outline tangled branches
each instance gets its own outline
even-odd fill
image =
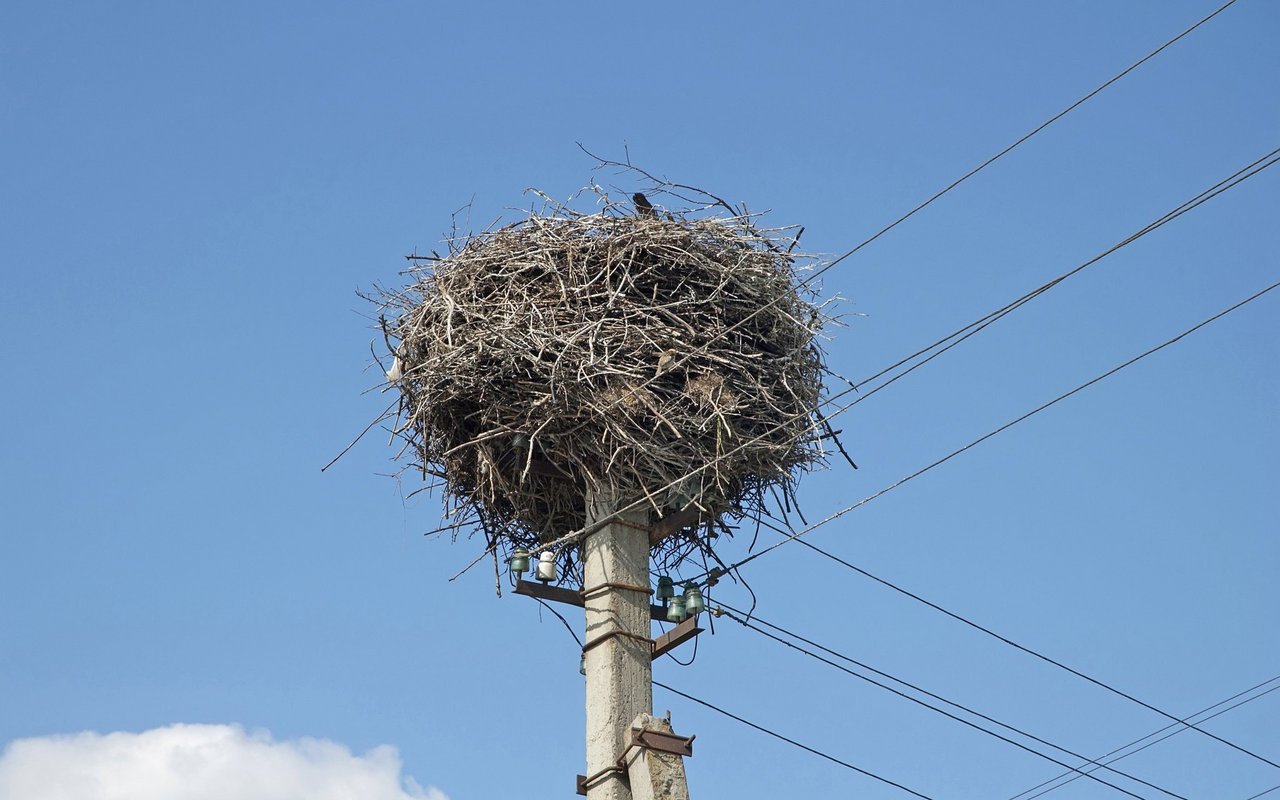
[[[395,362],[388,374],[399,396],[396,431],[422,471],[443,481],[447,510],[461,528],[478,524],[491,548],[530,548],[584,528],[586,491],[606,491],[647,505],[654,521],[682,512],[687,525],[655,546],[655,558],[669,567],[698,550],[710,555],[713,537],[730,529],[722,522],[760,511],[771,489],[790,494],[797,473],[821,462],[825,453],[813,422],[822,391],[823,355],[816,338],[827,316],[796,290],[797,256],[749,217],[634,213],[606,200],[604,212],[583,215],[557,204],[508,226],[454,241],[448,255],[411,269],[406,289],[382,294],[383,328]],[[576,572],[573,547],[561,551],[566,576]]]

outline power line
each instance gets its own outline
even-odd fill
[[[1167,718],[1174,720],[1172,724],[1142,738],[1146,739],[1179,724],[1186,726],[1170,734],[1170,736],[1187,729],[1194,729],[1230,746],[1266,762],[1270,761],[1197,727],[1201,723],[1219,714],[1215,714],[1193,723],[1189,721],[1213,708],[1270,683],[1280,680],[1280,675],[1270,679],[1228,699],[1181,719],[1173,715],[1151,706],[1051,658],[1014,641],[986,627],[935,603],[911,591],[897,585],[805,540],[796,541],[817,553],[885,586],[1006,644],[1087,680],[1159,713]],[[1105,758],[1143,740],[1140,739],[1101,757]],[[1025,792],[1008,799],[1018,800]],[[1261,694],[1263,695],[1280,687],[1275,687]],[[1060,775],[1051,780],[1057,780],[1064,775]],[[1033,791],[1044,784],[1026,791]],[[1164,739],[1158,739],[1153,744]],[[1135,752],[1150,745],[1146,745]]]
[[[1230,0],[1215,10],[1085,95],[932,196],[832,261],[818,269],[801,283],[802,287],[810,284],[823,274],[931,204],[1084,103],[1214,17],[1234,4],[1237,0]],[[778,301],[775,299],[724,331],[720,336],[726,336],[753,317]],[[719,203],[733,211],[732,207],[720,199]],[[643,174],[661,183],[658,179],[641,170]],[[690,357],[684,356],[677,365]],[[625,164],[628,168],[636,169],[629,164]]]
[[[835,520],[941,465],[981,443],[1151,355],[1179,341],[1187,336],[1279,287],[1280,282],[1276,282],[1158,345],[1140,354],[985,434],[911,474],[801,530],[725,568],[724,573],[738,569],[750,562]]]
[[[1225,4],[1146,55],[1038,126],[897,219],[828,264],[811,276],[811,280],[857,252],[934,202],[1057,121],[1173,44],[1189,34],[1234,4],[1237,0],[1229,0]]]
[[[1270,761],[1197,727],[1201,720],[1194,724],[1188,721],[1214,706],[1182,719],[1154,707],[1017,642],[965,617],[897,585],[807,541],[797,540],[801,544],[817,553],[883,585],[917,601],[962,623],[1017,649],[1062,669],[1141,705],[1191,729],[1196,730],[1270,764]],[[1250,691],[1273,681],[1280,680],[1279,675],[1246,691]],[[1172,726],[1166,726],[1150,736],[1158,734]],[[1016,800],[1022,795],[1016,795],[1012,800]],[[1229,702],[1234,697],[1222,702]]]
[[[933,798],[888,779],[809,746],[745,719],[717,706],[654,680],[653,685],[659,687],[757,730],[836,764],[899,789],[924,800],[934,800]]]
[[[1229,0],[1221,6],[1097,87],[952,183],[834,260],[816,271],[802,282],[801,287],[806,286],[837,264],[854,254],[949,192],[1134,70],[1170,46],[1186,36],[1234,4],[1237,0]],[[671,183],[631,164],[604,159],[590,152],[579,143],[578,147],[602,164],[618,166],[638,172],[658,184],[702,192],[694,187]],[[777,302],[776,298],[717,334],[713,341],[724,338]],[[585,531],[574,531],[547,545],[552,546],[574,540]],[[694,356],[696,351],[679,357],[672,366],[678,366]],[[727,202],[715,197],[717,204],[737,213]],[[663,491],[692,476],[695,472],[671,483]],[[657,376],[645,380],[644,387],[650,384]],[[705,350],[712,342],[708,342],[697,350]],[[743,448],[745,444],[736,448],[734,452]]]
[[[1183,726],[1136,749],[1112,759],[1108,764],[1136,753],[1189,729],[1199,730],[1198,725],[1248,702],[1255,700],[1271,692],[1280,690],[1280,686],[1274,686],[1254,696],[1200,719],[1195,718],[1269,684],[1280,681],[1280,674],[1181,719],[1168,715],[1174,722],[1161,728],[1154,732],[1113,750],[1096,759],[1091,759],[1071,753],[1092,763],[1096,763],[1177,726]],[[1042,658],[1040,654],[1030,650],[983,626],[841,558],[801,538],[799,543],[824,556],[866,577],[1003,642]],[[1017,800],[1027,794],[1065,777],[1069,777],[1060,786],[1078,779],[1079,768],[1068,771],[1008,799]],[[864,667],[906,685],[912,685],[894,677],[821,646],[787,630],[787,633],[800,640]],[[923,690],[912,686],[915,689],[1021,734],[1032,738],[1036,738],[1024,732]],[[789,532],[765,520],[759,520],[761,525],[784,536],[790,536]],[[747,615],[764,625],[771,625],[753,614]],[[718,605],[736,611],[730,606],[718,601]],[[1052,789],[1033,796],[1038,797]],[[1056,748],[1052,743],[1042,742]],[[1069,753],[1066,749],[1057,748]]]
[[[856,400],[840,408],[830,416],[838,415],[913,371],[1063,282],[1119,250],[1280,161],[1280,148],[1276,148],[1201,192],[1114,245],[1070,270],[1001,307],[947,335],[833,396],[828,403],[859,389],[892,371],[926,354],[930,355],[907,369],[859,396]]]
[[[1191,198],[1101,253],[1061,275],[1014,300],[861,382],[833,395],[825,401],[828,405],[911,360],[942,347],[937,352],[862,396],[826,415],[828,421],[845,412],[867,397],[942,354],[1027,303],[1108,256],[1268,168],[1280,161],[1280,148],[1276,148]],[[738,445],[659,489],[651,490],[650,494],[659,493],[701,473],[711,467],[770,435],[779,428],[809,413],[804,412]],[[547,549],[555,549],[577,540],[592,529],[582,528],[565,534],[543,545]],[[640,498],[617,512],[621,513],[644,504],[648,500]],[[810,431],[820,428],[823,423],[815,422],[808,427]],[[911,480],[915,474],[899,482]],[[895,488],[891,486],[880,493]]]
[[[746,628],[839,670],[952,719],[1054,763],[1132,797],[1141,798],[1141,796],[1035,749],[866,676],[762,629],[751,622],[737,616],[734,612],[746,614],[719,602],[722,614]],[[1055,749],[1180,800],[1188,800],[1184,796],[1137,777],[1098,763],[1082,755],[938,695],[815,642],[791,631],[753,616],[755,622],[819,649],[835,657],[881,676],[982,719],[1000,726],[1022,736]]]
[[[1093,385],[1129,366],[1179,341],[1187,336],[1272,291],[1280,286],[1280,282],[1276,282],[1206,319],[1177,335],[989,432],[956,450],[856,503],[834,513],[802,530],[789,535],[780,541],[729,566],[724,572],[736,571],[746,564],[833,521],[889,492],[1017,424]],[[995,637],[1008,644],[1174,721],[1184,724],[1217,741],[1274,767],[1280,768],[1280,764],[1189,723],[1131,695],[1046,656],[930,603],[937,609]],[[861,573],[865,572],[846,561],[810,545],[811,549]]]
[[[1080,777],[1067,772],[1018,794],[1009,800],[1017,800],[1030,792],[1066,777],[1068,779],[1027,798],[1027,800],[1032,800],[1070,783]],[[1106,763],[1112,763],[1135,754],[1189,729],[1187,726],[1178,728],[1131,751],[1117,756]],[[1273,686],[1266,690],[1196,721],[1197,725],[1280,689],[1280,686]],[[1187,717],[1189,720],[1209,710],[1275,681],[1280,679],[1280,675],[1214,705],[1209,707]],[[1159,730],[1115,750],[1100,758],[1106,758],[1144,740],[1176,726],[1176,724],[1170,724]]]
[[[1080,673],[1047,657],[963,616],[958,614],[866,570],[846,560],[803,539],[795,539],[800,543],[813,551],[887,587],[946,615],[1000,641],[1051,663],[1077,675]],[[1112,760],[1113,761],[1126,757],[1149,747],[1184,730],[1193,729],[1203,733],[1208,733],[1196,726],[1223,713],[1271,692],[1280,689],[1280,686],[1273,687],[1253,697],[1191,723],[1190,720],[1266,685],[1280,680],[1280,674],[1270,679],[1247,689],[1220,702],[1180,719],[1157,709],[1158,712],[1175,721],[1174,722],[1150,734],[1114,750],[1102,756],[1098,759],[1089,759],[1074,753],[1070,753],[1089,762],[1095,763],[1130,747],[1148,738],[1158,735],[1172,727],[1180,724],[1182,727],[1131,752]],[[961,708],[976,715],[1033,739],[1036,737],[959,705],[935,695],[930,695],[938,699]],[[874,672],[879,672],[873,668],[830,650],[789,631],[784,631],[800,640],[857,664]],[[1023,795],[1061,778],[1080,771],[1073,768],[1071,771],[1058,776],[1009,799],[1016,800]],[[761,525],[789,538],[790,533],[766,521],[761,520]],[[776,627],[753,615],[748,615],[759,622],[772,627]],[[878,673],[909,686],[906,682],[884,673]],[[1075,775],[1063,784],[1079,779],[1080,775]],[[926,691],[913,686],[916,690],[926,694],[931,694]],[[737,610],[720,602],[718,604],[732,610]],[[1061,748],[1056,748],[1066,752],[1072,752]],[[1039,740],[1054,747],[1058,746]],[[1208,734],[1213,738],[1217,739],[1218,737]],[[1087,676],[1081,676],[1093,681]],[[1244,751],[1252,755],[1250,751]]]
[[[1109,248],[1044,284],[869,377],[831,396],[825,403],[830,404],[919,356],[944,346],[920,362],[824,417],[828,422],[905,375],[925,364],[1027,303],[1108,256],[1268,168],[1280,161],[1280,146],[1258,158],[1194,196]],[[822,525],[910,480],[1004,429],[1001,428],[870,497],[795,535],[802,536],[814,527]],[[772,430],[741,444],[658,491],[668,489],[769,435]],[[1082,386],[1004,426],[1009,427],[1086,387]],[[546,546],[553,547],[575,539],[586,529],[568,533]],[[735,564],[740,566],[778,546],[781,542]],[[823,423],[813,423],[808,430],[814,430]],[[1180,336],[1155,349],[1159,349],[1172,343]],[[1134,360],[1140,360],[1151,352],[1147,352]],[[1124,363],[1113,372],[1129,365]],[[1107,377],[1109,373],[1091,382]],[[1229,313],[1234,307],[1222,313]]]

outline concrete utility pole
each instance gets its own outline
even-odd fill
[[[649,715],[652,707],[650,617],[648,508],[615,514],[624,502],[608,493],[587,492],[587,526],[616,515],[616,520],[587,537],[583,547],[584,593],[586,625],[585,649],[586,693],[586,786],[588,800],[633,800],[628,777],[619,763],[629,745],[632,724],[640,714]]]
[[[584,608],[587,623],[582,665],[586,678],[586,749],[587,775],[577,775],[578,793],[592,800],[689,800],[683,758],[692,755],[693,736],[676,736],[669,719],[652,717],[652,661],[703,632],[697,625],[697,610],[656,640],[650,639],[652,619],[669,619],[666,605],[651,605],[648,564],[650,547],[672,533],[698,521],[698,511],[690,510],[668,515],[650,527],[648,509],[625,511],[626,502],[610,493],[586,492],[587,526],[601,528],[587,536],[581,548],[584,583],[581,591],[547,585],[554,575],[540,572],[538,585],[517,579],[515,593]],[[528,571],[526,562],[515,572]]]

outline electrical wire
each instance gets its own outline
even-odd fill
[[[801,282],[800,288],[809,286],[823,274],[948,193],[1098,94],[1161,52],[1189,34],[1234,4],[1236,0],[1229,1],[1187,28],[1033,129],[947,186],[816,271]],[[615,165],[638,172],[661,186],[702,191],[682,184],[672,184],[630,164],[608,160],[595,155],[579,144],[579,148],[602,164]],[[723,331],[713,341],[725,337],[777,302],[777,298]],[[716,204],[738,213],[724,200],[708,195],[716,200]],[[691,353],[679,358],[672,366],[679,366],[695,354]],[[708,342],[700,351],[712,343]]]
[[[1015,425],[1163,349],[1170,346],[1211,323],[1280,287],[1280,282],[1276,282],[1189,328],[1181,333],[1006,423],[943,457],[855,503],[797,532],[788,535],[778,542],[730,565],[726,572],[737,570],[748,563],[833,521],[891,491]],[[930,603],[934,607],[989,634],[1014,647],[1176,722],[1186,725],[1215,740],[1266,764],[1280,769],[1280,764],[1179,718],[1108,684],[980,626]],[[831,554],[811,546],[816,551],[846,566],[867,574],[862,570]]]
[[[853,255],[966,181],[1110,86],[1170,46],[1189,34],[1234,4],[1237,0],[1229,0],[1214,11],[1143,57],[1038,126],[897,219],[817,271],[810,279],[811,280]]]
[[[561,622],[572,637],[581,650],[584,646],[582,641],[572,627],[563,616],[549,604],[542,599],[535,597],[538,603],[549,611]]]
[[[855,254],[997,161],[1154,57],[1203,25],[1234,4],[1238,0],[1230,0],[1196,22],[1037,126],[960,177],[812,274],[801,285],[808,285],[834,266]],[[613,165],[636,171],[662,186],[700,191],[696,188],[663,180],[629,163],[623,163],[601,158],[592,154],[579,144],[580,148],[603,164]],[[715,197],[717,204],[737,213],[727,202]]]
[[[1150,233],[1280,161],[1280,148],[1276,148],[1191,198],[1119,242],[1070,270],[1001,307],[949,334],[830,398],[828,404],[852,391],[859,391],[862,387],[926,354],[931,355],[867,392],[832,414],[834,416],[845,411],[964,341],[1010,313],[1120,249]]]
[[[772,634],[734,613],[735,609],[720,603],[721,613],[744,627],[785,646],[894,694],[1040,757],[1090,779],[1135,798],[1141,796],[1029,746],[942,709],[846,667],[783,638]],[[755,622],[823,651],[835,657],[881,676],[982,719],[1000,726],[1029,739],[1045,745],[1180,800],[1189,800],[1183,796],[1150,782],[1099,763],[1068,749],[931,692],[817,643],[791,631],[763,620],[757,616],[752,618]]]
[[[881,776],[809,746],[745,719],[724,709],[654,680],[653,685],[698,704],[745,725],[841,766],[901,790],[924,800],[935,800],[929,796],[909,788],[902,784]]]
[[[1191,198],[1101,253],[1061,275],[911,355],[871,377],[837,393],[824,401],[828,405],[876,379],[922,355],[942,347],[937,352],[851,402],[824,416],[827,422],[848,410],[867,397],[954,347],[1010,313],[1108,256],[1268,168],[1280,161],[1280,148],[1276,148]],[[721,461],[733,456],[808,412],[804,412],[736,446],[650,494],[658,494],[700,474]],[[542,545],[547,549],[555,550],[570,545],[609,521],[603,520],[570,532]],[[641,498],[614,512],[615,516],[639,507],[648,502],[646,498]],[[825,422],[813,422],[808,431],[819,429]],[[914,474],[901,482],[912,479]]]
[[[807,286],[821,275],[841,261],[849,257],[879,237],[958,186],[965,181],[1047,127],[1147,61],[1174,43],[1187,35],[1235,3],[1237,0],[1229,0],[1226,3],[1182,32],[1148,54],[1092,91],[1016,141],[933,196],[865,240],[833,261],[825,265],[807,278],[801,283],[801,287]],[[757,309],[725,330],[719,333],[712,341],[705,344],[693,353],[689,353],[678,358],[672,366],[679,366],[699,352],[703,352],[713,342],[725,337],[754,317],[776,303],[778,298]],[[660,184],[685,188],[694,188],[668,182],[658,178],[640,169],[629,163],[616,162],[596,156],[579,144],[578,146],[602,164],[614,165],[637,171]],[[579,537],[586,534],[588,527],[565,535],[545,545],[554,548],[575,540]],[[666,487],[657,491],[664,491],[670,488],[708,468],[712,464],[707,464],[691,473],[673,481]],[[740,445],[731,453],[723,454],[715,460],[726,458],[746,446],[769,434],[764,434],[750,442]],[[732,207],[724,201],[717,198],[718,203],[733,211]],[[655,378],[650,378],[642,385],[647,386]],[[1133,238],[1139,237],[1150,231],[1142,231]],[[852,385],[849,390],[856,390],[859,385]],[[1095,261],[1109,254],[1105,252],[1102,256],[1098,256]],[[1115,249],[1118,249],[1129,242],[1118,245]],[[986,323],[977,330],[984,328],[991,323]],[[886,383],[891,383],[899,378],[896,377]],[[1087,263],[1078,269],[1082,269],[1090,264]],[[911,372],[920,365],[906,371]],[[962,337],[967,339],[972,333]],[[630,507],[638,506],[639,502]],[[950,349],[954,344],[944,349]],[[930,357],[927,362],[937,355]],[[621,513],[629,508],[616,513]]]
[[[1006,644],[1097,685],[1175,721],[1170,725],[1148,736],[1153,736],[1177,724],[1187,726],[1179,730],[1191,728],[1266,762],[1271,763],[1268,759],[1263,758],[1232,743],[1226,741],[1197,727],[1201,720],[1194,724],[1188,721],[1214,707],[1213,706],[1182,719],[1156,708],[1098,680],[1082,673],[1056,660],[1042,654],[965,617],[939,605],[909,590],[905,589],[807,541],[797,540],[802,544],[815,552],[889,588],[923,604]],[[1280,679],[1280,675],[1254,687],[1246,692]],[[1016,800],[1022,795],[1017,795],[1009,800]],[[1239,695],[1222,702],[1228,702]]]
[[[1156,346],[1091,379],[983,435],[933,462],[883,488],[877,492],[818,521],[772,545],[730,565],[724,571],[733,571],[790,542],[798,540],[807,534],[859,508],[937,467],[983,442],[1157,352],[1176,343],[1189,335],[1279,287],[1280,282],[1276,282]]]
[[[1280,688],[1275,686],[1255,696],[1191,723],[1197,717],[1271,683],[1280,681],[1280,674],[1226,699],[1192,714],[1180,720],[1170,715],[1176,721],[1154,732],[1092,760],[1061,748],[1056,748],[1092,763],[1097,763],[1130,747],[1179,725],[1182,727],[1111,761],[1124,758],[1188,729],[1200,730],[1197,725]],[[989,629],[835,555],[805,540],[797,540],[801,544],[820,554],[862,575],[1005,643],[1057,665],[1054,661]],[[827,648],[784,629],[778,628],[804,642],[917,690],[980,717],[1031,738],[1037,738],[1006,724],[926,691]],[[1025,794],[1067,776],[1071,776],[1064,784],[1079,779],[1074,768],[1067,772],[1014,796],[1008,800],[1017,800]],[[767,521],[761,520],[761,525],[785,537],[791,533]],[[752,613],[746,613],[747,617],[770,627],[775,627]],[[738,613],[745,613],[718,600],[717,605]],[[1052,743],[1039,740],[1043,743],[1055,747]]]
[[[1280,161],[1280,146],[1242,167],[1092,258],[1014,300],[889,366],[827,399],[828,405],[920,356],[935,350],[931,355],[812,424],[807,430],[829,425],[831,419],[845,412],[902,377],[936,358],[1010,313],[1108,256],[1268,168]],[[893,489],[982,441],[980,438],[966,447],[846,509],[796,534],[792,538],[796,538]],[[658,490],[664,491],[702,472],[772,433],[771,430],[743,443]],[[550,548],[563,546],[590,532],[589,526],[565,535],[545,545]],[[732,566],[724,568],[718,573],[727,573],[778,546],[784,541],[756,553]],[[1079,388],[1025,415],[1030,416],[1083,388]],[[638,500],[618,513],[640,505],[644,500]],[[1023,420],[1025,416],[1004,426],[1009,427]],[[1001,432],[1002,428],[987,435],[984,439]],[[712,573],[705,571],[699,578],[706,577]],[[1137,361],[1151,353],[1144,353]],[[1129,365],[1123,364],[1116,371]]]
[[[1025,136],[978,167],[926,201],[881,230],[865,241],[861,243],[828,265],[818,272],[823,272],[832,267],[837,263],[849,257],[876,239],[930,204],[978,172],[1037,133],[1041,130],[1096,94],[1138,66],[1195,29],[1234,3],[1236,0],[1231,0],[1209,15],[1195,24],[1154,51],[1092,92],[1071,106]],[[1154,230],[1185,212],[1225,190],[1225,188],[1230,188],[1246,178],[1251,177],[1255,172],[1235,182],[1221,190],[1208,195],[1190,205],[1184,209],[1178,210],[1170,216],[1168,215],[1147,228],[1134,235],[1134,236],[1118,245],[1114,248],[1101,255],[1061,277],[1028,295],[1021,298],[1013,304],[997,311],[963,329],[961,329],[961,332],[968,331],[961,338],[945,347],[940,351],[930,356],[922,362],[914,365],[907,370],[873,389],[868,395],[880,390],[886,386],[902,377],[906,374],[931,360],[970,336],[976,333],[986,327],[990,324],[1034,297],[1037,296],[1063,280],[1090,265],[1105,256],[1152,230]],[[782,543],[796,539],[813,529],[827,522],[831,521],[856,507],[861,505],[910,480],[928,470],[943,463],[963,451],[998,433],[1036,413],[1048,407],[1095,382],[1104,378],[1146,356],[1174,342],[1193,331],[1217,318],[1213,317],[1195,328],[1193,328],[1180,336],[1147,352],[1107,373],[1089,382],[1068,393],[1057,398],[1049,403],[1042,406],[1004,426],[992,432],[961,449],[947,456],[943,459],[930,465],[922,470],[907,477],[876,494],[847,509],[812,526],[794,535],[792,538],[784,540]],[[661,684],[654,684],[660,686],[695,702],[697,702],[719,712],[776,737],[828,759],[833,761],[839,764],[871,776],[872,777],[890,784],[909,792],[917,796],[924,797],[924,796],[898,784],[886,780],[846,763],[818,751],[812,749],[772,732],[755,725],[709,704]],[[1194,727],[1184,721],[1176,718],[1137,700],[1116,690],[1112,690],[1153,710],[1190,727]],[[1227,310],[1217,316],[1220,316],[1231,311],[1265,293],[1276,287],[1275,284],[1254,296]],[[907,361],[931,350],[939,346],[936,344],[917,353],[905,360],[889,368],[890,370],[902,365]],[[732,569],[736,568],[772,549],[771,547],[746,559],[730,568]],[[1261,758],[1255,754],[1250,753],[1246,750],[1223,740],[1219,740],[1233,747],[1256,757]],[[884,375],[888,370],[881,372],[859,385],[863,385],[868,382]],[[861,397],[852,404],[841,409],[835,413],[840,413],[866,397]],[[939,341],[940,343],[949,341],[951,339],[956,337],[960,332],[959,332]],[[1083,677],[1107,688],[1111,688],[1079,673],[1075,673]],[[1276,162],[1273,161],[1256,170],[1266,169],[1265,168]],[[565,538],[575,537],[581,534],[582,532],[577,532]],[[1204,731],[1200,731],[1213,738],[1217,739],[1219,738]],[[1263,793],[1264,794],[1274,791],[1274,788],[1280,788],[1280,785]],[[1268,763],[1275,765],[1274,762],[1264,759]],[[1074,670],[1064,667],[1070,671],[1075,672]],[[809,545],[808,541],[801,543]],[[817,277],[816,273],[811,279]],[[1261,797],[1261,794],[1253,797]]]
[[[1054,778],[1016,795],[1010,800],[1016,800],[1026,794],[1064,777],[1067,779],[1036,794],[1030,796],[1026,800],[1033,800],[1074,781],[1079,777],[1068,772]],[[1280,689],[1280,686],[1274,686],[1266,690],[1196,721],[1197,725],[1247,703],[1251,702]],[[1135,754],[1189,729],[1188,727],[1178,727],[1177,729],[1161,736],[1144,745],[1122,755],[1117,756],[1106,763],[1111,763]],[[1116,750],[1100,758],[1105,758],[1177,725],[1172,724]],[[1234,696],[1223,703],[1227,702],[1262,686],[1280,679],[1280,675],[1261,684]],[[1188,719],[1198,716],[1208,710],[1222,704],[1220,703],[1189,716]]]
[[[1111,761],[1126,757],[1189,729],[1199,730],[1196,726],[1219,715],[1276,690],[1280,690],[1280,686],[1272,687],[1259,694],[1191,723],[1190,721],[1210,711],[1269,684],[1280,681],[1280,674],[1256,685],[1163,727],[1154,732],[1107,753],[1097,759],[1084,759],[1092,763],[1096,763],[1113,755],[1180,725],[1177,729]],[[1048,659],[1041,654],[1031,650],[967,618],[937,604],[835,555],[805,540],[796,541],[817,553],[842,565],[862,575],[1002,642],[1041,658]],[[1078,770],[1071,770],[1008,799],[1017,800],[1024,795],[1062,778],[1070,776],[1062,785],[1076,780],[1079,776],[1073,774]],[[783,536],[790,536],[789,532],[765,520],[761,520],[761,525]],[[810,641],[788,631],[788,633],[813,646],[826,650],[822,645]],[[744,613],[718,600],[716,604],[738,613]],[[770,624],[751,613],[745,615],[765,625]],[[1031,736],[993,719],[988,720],[1029,736]],[[935,698],[963,708],[943,698],[935,696]],[[833,651],[827,651],[842,658],[848,658]],[[865,668],[878,671],[866,665],[854,661]],[[963,709],[979,716],[983,716],[969,709]],[[898,680],[886,674],[885,677]],[[927,694],[924,690],[912,687]]]
[[[1121,71],[974,168],[814,273],[800,285],[804,287],[837,264],[853,255],[989,166],[1101,92],[1200,27],[1234,4],[1237,0],[1227,2]],[[640,172],[659,184],[684,188],[692,188],[657,178],[629,163],[617,162],[595,156],[579,144],[582,150],[603,164],[612,164]],[[585,529],[570,533],[548,544],[552,547],[561,546],[585,534]],[[718,335],[717,339],[722,338],[762,311],[764,306]],[[696,473],[692,473],[669,484],[668,489]],[[692,356],[681,357],[681,362]],[[732,210],[727,203],[719,202]],[[723,454],[722,458],[732,454]]]
[[[878,576],[807,541],[797,541],[815,552],[883,585],[917,601],[995,639],[1108,690],[1173,720],[1175,724],[1180,724],[1198,731],[1247,754],[1274,766],[1271,761],[1197,727],[1201,720],[1194,724],[1188,721],[1205,711],[1198,712],[1182,719],[1150,705],[1117,689],[1007,637]],[[1278,676],[1258,686],[1278,680]],[[1020,795],[1009,799],[1017,800]],[[1171,725],[1160,730],[1167,730]]]
[[[1113,750],[1097,759],[1090,759],[1058,746],[935,694],[837,652],[799,635],[776,626],[758,617],[752,617],[756,622],[784,632],[804,642],[915,690],[979,717],[1079,758],[1100,768],[1107,768],[1109,764],[1142,751],[1188,729],[1185,722],[1183,727],[1168,733],[1129,752],[1125,752],[1108,762],[1102,760],[1125,750],[1143,741],[1166,731],[1175,725],[1169,725],[1154,732]],[[655,685],[700,704],[747,725],[840,765],[869,776],[920,797],[927,797],[902,785],[847,763],[743,719],[711,704],[654,680]],[[1082,777],[1091,777],[1081,768],[1070,767],[1068,771],[1038,785],[1013,796],[1008,800],[1018,800],[1029,793],[1060,780],[1065,777],[1068,779],[1026,799],[1032,800]],[[1197,717],[1269,684],[1280,681],[1280,674],[1190,715],[1186,719],[1193,719]],[[1280,689],[1280,684],[1218,711],[1196,722],[1203,722],[1225,713],[1272,692]],[[581,642],[576,633],[564,618],[553,607],[539,599],[534,598],[558,618],[575,642],[581,648]],[[1140,779],[1117,770],[1111,770],[1118,774],[1176,797],[1182,797]],[[935,605],[860,569],[864,574],[893,588],[931,605]],[[1245,800],[1253,800],[1280,788],[1280,784],[1252,797]],[[722,608],[739,613],[744,613],[722,603],[716,603]],[[730,617],[741,624],[743,620]]]

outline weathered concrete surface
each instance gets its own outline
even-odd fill
[[[623,753],[630,724],[640,714],[648,714],[652,706],[649,594],[628,589],[592,590],[609,582],[648,588],[648,508],[642,508],[620,516],[625,524],[613,523],[588,537],[583,547],[586,630],[585,642],[589,643],[612,631],[623,631],[630,636],[614,636],[586,651],[586,750],[588,779],[592,779],[608,768],[616,766]],[[589,781],[587,800],[632,800],[625,772],[612,772]],[[587,498],[588,524],[610,517],[619,505],[612,496],[589,494]]]
[[[631,746],[627,752],[625,759],[630,780],[632,800],[689,800],[683,757],[678,755],[650,750],[637,746]],[[633,722],[631,727],[668,733],[674,733],[669,721],[646,713],[638,715]]]

